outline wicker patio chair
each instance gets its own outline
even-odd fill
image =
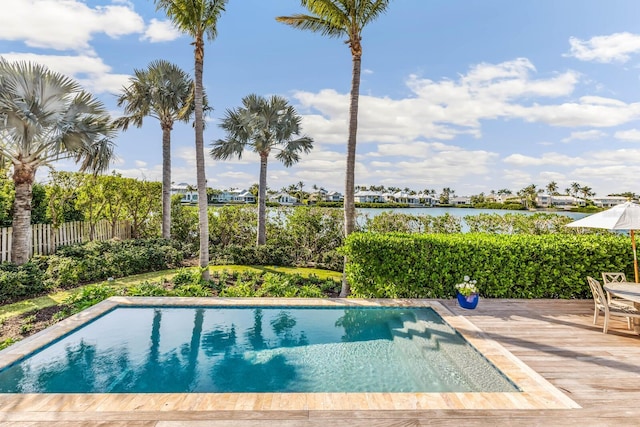
[[[593,324],[596,324],[600,311],[604,312],[604,320],[603,333],[607,334],[609,318],[611,316],[627,317],[628,328],[631,329],[630,318],[640,318],[640,311],[631,306],[620,304],[614,302],[610,303],[608,302],[603,289],[599,282],[595,279],[589,276],[587,278],[593,296],[595,308]]]

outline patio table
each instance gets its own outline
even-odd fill
[[[617,282],[613,283],[608,283],[603,286],[605,290],[618,297],[631,301],[636,309],[640,309],[640,284],[629,282]],[[632,318],[633,326],[636,333],[640,334],[640,318]]]

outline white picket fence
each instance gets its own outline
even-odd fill
[[[31,238],[32,244],[30,255],[37,254],[41,254],[45,255],[53,253],[60,246],[90,241],[90,224],[86,222],[76,221],[61,224],[57,229],[50,224],[35,224],[31,226]],[[129,221],[121,221],[117,222],[113,233],[111,223],[106,220],[102,220],[95,224],[92,240],[107,240],[112,238],[127,239],[131,239],[131,228]],[[12,227],[0,228],[0,262],[10,261],[11,257],[12,243]]]

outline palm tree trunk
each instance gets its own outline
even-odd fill
[[[163,134],[162,139],[162,155],[163,159],[162,180],[162,237],[165,239],[170,239],[171,215],[171,195],[170,191],[171,187],[171,155],[170,151],[171,139],[171,126],[162,125],[162,130]]]
[[[266,244],[266,191],[267,169],[268,154],[260,153],[260,160],[261,158],[260,166],[259,189],[258,212],[258,219],[257,246]]]
[[[195,40],[195,107],[194,111],[195,121],[195,136],[196,162],[198,201],[200,244],[199,256],[200,266],[203,270],[202,276],[205,281],[210,279],[208,266],[209,262],[209,239],[206,184],[205,167],[204,163],[203,122],[203,80],[204,40],[200,37]]]
[[[15,185],[15,196],[13,220],[12,225],[13,229],[11,259],[13,263],[20,265],[25,263],[29,260],[31,244],[31,218],[32,196],[32,187],[35,177],[36,169],[23,163],[13,163],[14,171],[13,178]]]
[[[344,230],[345,238],[355,230],[355,218],[356,214],[355,209],[354,191],[355,179],[355,162],[357,135],[359,94],[361,67],[361,52],[353,53],[353,62],[351,92],[350,109],[349,130],[345,184],[344,215]],[[350,291],[350,286],[346,277],[346,270],[343,270],[342,287],[339,297],[345,297],[349,295]],[[346,255],[344,259],[345,269],[347,262]]]

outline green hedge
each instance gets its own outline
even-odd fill
[[[455,295],[455,283],[461,283],[465,274],[476,280],[482,297],[494,298],[591,298],[586,279],[587,274],[599,279],[602,271],[623,271],[632,278],[632,252],[629,238],[621,235],[493,235],[477,233],[457,234],[392,234],[354,233],[348,237],[342,250],[348,257],[347,272],[353,295],[357,297],[426,298],[449,298]]]
[[[4,304],[8,302],[30,297],[30,296],[43,293],[49,289],[44,280],[44,273],[35,262],[28,262],[20,266],[10,263],[4,263],[0,264],[0,304]]]
[[[179,265],[183,259],[183,254],[172,246],[171,241],[160,239],[93,242],[62,247],[53,256],[37,256],[23,266],[17,266],[11,263],[0,264],[0,304],[4,304],[22,299],[40,295],[54,288],[74,287],[82,283],[106,279],[110,277],[122,277],[145,272],[167,269]]]
[[[109,277],[123,277],[135,274],[166,269],[180,265],[183,259],[182,252],[174,248],[171,241],[162,239],[140,239],[136,240],[114,241],[97,241],[60,248],[55,255],[46,257],[46,278],[53,286],[60,287],[76,286],[80,283],[107,279]]]

